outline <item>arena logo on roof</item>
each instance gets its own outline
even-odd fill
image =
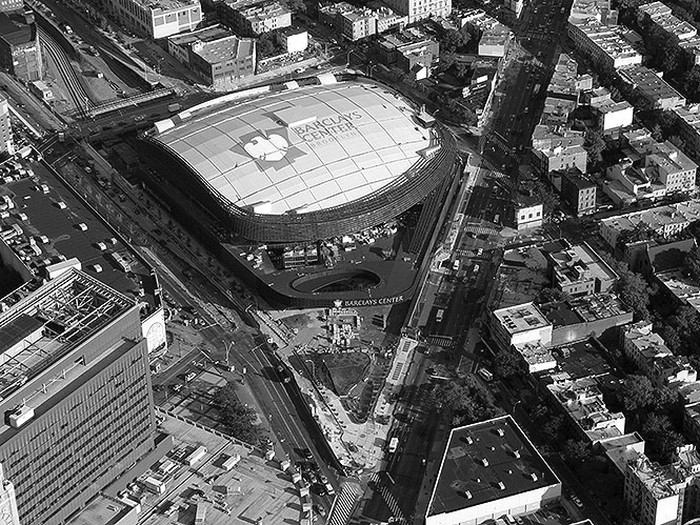
[[[291,162],[306,153],[296,147],[291,145],[288,137],[287,130],[282,128],[272,130],[253,132],[240,137],[241,143],[230,149],[234,153],[252,158],[262,170],[272,168],[276,169]]]
[[[357,121],[364,119],[364,113],[358,110],[351,111],[325,117],[319,118],[312,122],[298,125],[291,128],[304,142],[312,148],[320,146],[326,143],[357,135],[358,131],[356,125]]]

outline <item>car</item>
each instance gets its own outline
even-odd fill
[[[319,483],[318,483],[313,486],[317,494],[322,497],[327,495],[328,493],[327,488],[323,485]]]
[[[309,448],[302,448],[300,452],[300,456],[304,459],[308,461],[310,461],[313,459],[313,455]]]
[[[572,502],[579,508],[583,508],[583,504],[581,500],[576,495],[572,495],[571,498]]]
[[[282,365],[278,365],[276,369],[277,372],[280,380],[284,383],[290,383],[291,379],[291,377],[289,373]]]
[[[312,508],[313,508],[313,512],[321,516],[321,517],[325,517],[326,515],[326,511],[324,507],[314,504]]]
[[[196,375],[197,374],[193,371],[189,371],[185,376],[185,381],[190,382],[195,379]]]

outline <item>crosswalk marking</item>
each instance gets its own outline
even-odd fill
[[[391,511],[395,518],[393,522],[403,525],[407,525],[407,520],[403,512],[391,491],[383,482],[379,473],[373,473],[369,479],[374,482],[376,489],[380,494],[386,505]]]
[[[347,525],[351,517],[360,496],[358,486],[353,483],[343,483],[340,492],[336,497],[330,509],[327,525]]]

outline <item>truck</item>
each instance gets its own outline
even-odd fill
[[[458,271],[460,266],[460,262],[459,259],[458,259],[453,262],[452,269],[454,271]]]
[[[161,495],[165,493],[166,490],[166,486],[164,482],[159,480],[152,477],[148,477],[143,480],[143,484],[147,490],[157,495]]]
[[[169,104],[167,108],[169,112],[175,112],[180,111],[181,107],[181,104],[177,103],[171,103],[173,104]]]
[[[399,444],[399,438],[395,436],[390,439],[390,440],[388,448],[389,453],[394,453],[397,451]]]

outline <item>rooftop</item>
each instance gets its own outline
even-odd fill
[[[414,120],[415,111],[408,102],[383,86],[367,82],[341,82],[298,87],[243,100],[236,100],[234,96],[226,96],[190,109],[169,121],[159,122],[151,133],[151,139],[188,164],[191,170],[222,200],[258,213],[272,214],[303,213],[347,204],[401,181],[407,171],[422,159],[424,151],[438,145],[430,130],[423,127]]]
[[[600,220],[602,228],[607,228],[620,232],[628,230],[633,230],[639,223],[646,223],[653,230],[663,229],[663,228],[674,225],[686,225],[692,223],[700,219],[700,200],[696,199],[692,199],[681,203],[665,205],[606,218]]]
[[[453,429],[450,434],[428,509],[428,517],[456,511],[530,491],[561,484],[560,482],[530,441],[509,415]]]
[[[577,62],[566,54],[560,54],[547,90],[549,95],[554,96],[577,96],[578,92],[577,85],[577,72],[578,66]]]
[[[20,13],[16,14],[0,13],[0,37],[12,45],[20,45],[33,42],[36,38],[36,24],[27,24],[23,14]]]
[[[492,313],[509,334],[513,334],[545,327],[551,325],[534,302],[531,302],[499,309]]]
[[[618,34],[616,30],[602,23],[594,18],[588,18],[583,21],[574,22],[573,25],[579,30],[608,57],[614,60],[626,60],[630,63],[641,63],[642,57],[629,43]]]
[[[133,2],[153,11],[169,11],[186,8],[187,7],[200,7],[200,0],[130,0]]]
[[[645,66],[639,65],[635,65],[624,68],[620,70],[620,76],[630,84],[641,92],[643,96],[655,102],[664,101],[673,101],[675,106],[681,106],[685,104],[686,100],[681,94],[667,83],[661,76]]]
[[[550,252],[548,255],[553,266],[554,278],[560,286],[568,286],[575,283],[592,280],[605,281],[613,281],[617,279],[617,275],[608,264],[604,262],[601,258],[586,242],[578,245],[569,245],[563,250],[556,252]]]
[[[653,326],[650,322],[640,321],[623,327],[623,336],[625,343],[632,345],[638,353],[645,361],[652,361],[655,359],[673,355],[665,343],[664,339],[658,334],[652,331]]]
[[[217,64],[231,60],[241,60],[246,57],[255,57],[255,39],[239,38],[222,26],[216,25],[192,32],[176,35],[168,39],[175,45],[191,48],[194,53],[210,64]]]
[[[604,375],[611,372],[612,368],[597,348],[588,340],[585,340],[553,348],[550,351],[557,364],[556,371],[552,371],[549,376],[574,380],[585,378],[592,378]]]
[[[44,328],[23,345],[15,345],[10,348],[4,348],[2,363],[0,367],[0,398],[7,398],[15,391],[106,325],[134,306],[135,302],[82,272],[72,269],[64,273],[31,292],[27,292],[21,288],[4,297],[0,302],[12,306],[0,314],[0,334],[6,340],[19,330],[18,321],[25,326],[30,318],[33,326],[38,323]]]

